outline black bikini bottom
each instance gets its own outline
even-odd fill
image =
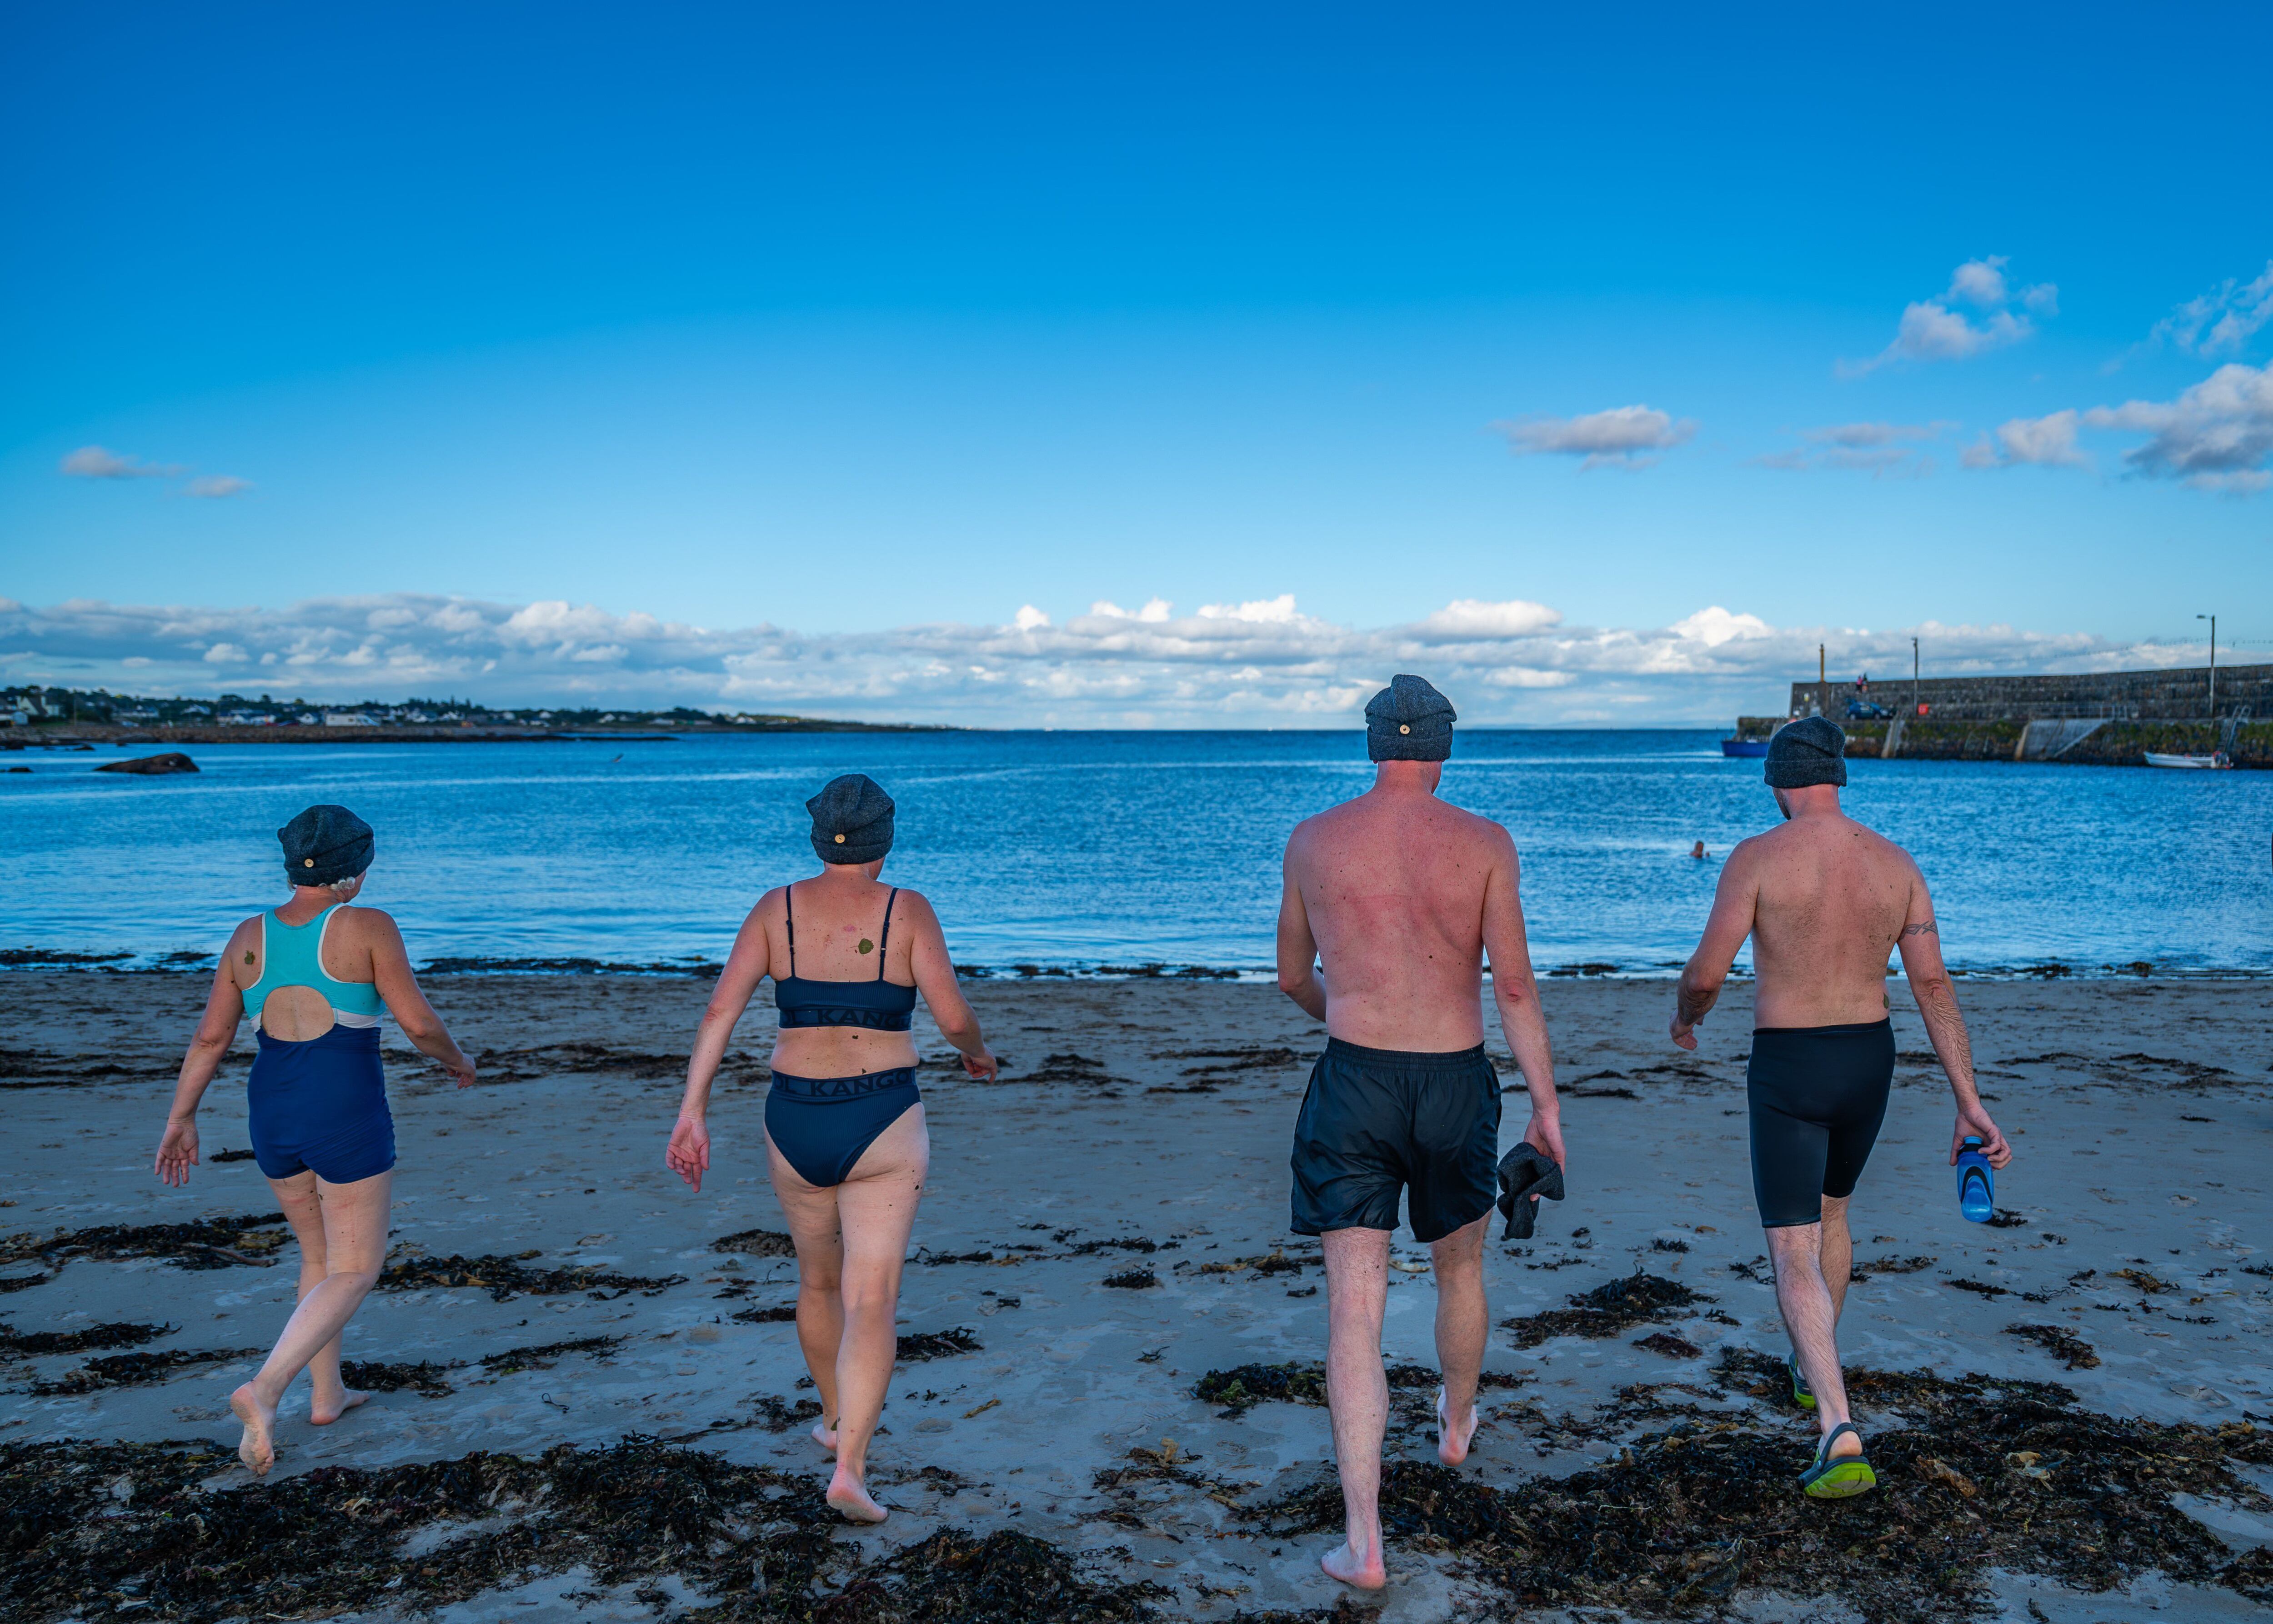
[[[775,1072],[764,1111],[764,1126],[772,1141],[806,1183],[821,1188],[842,1184],[871,1143],[921,1098],[912,1066],[851,1076],[815,1080]]]

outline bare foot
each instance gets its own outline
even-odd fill
[[[1320,1567],[1331,1577],[1361,1590],[1377,1590],[1386,1587],[1386,1572],[1377,1546],[1369,1560],[1356,1556],[1347,1540],[1320,1559]]]
[[[838,1442],[836,1432],[828,1425],[824,1418],[814,1424],[811,1433],[812,1439],[828,1454],[833,1456],[836,1454]]]
[[[334,1422],[348,1411],[364,1404],[369,1396],[365,1392],[342,1388],[341,1399],[335,1403],[327,1403],[320,1398],[311,1398],[309,1419],[313,1426],[326,1426]]]
[[[1440,1387],[1436,1402],[1437,1415],[1439,1421],[1439,1442],[1437,1451],[1441,1461],[1449,1465],[1458,1465],[1467,1458],[1474,1434],[1480,1421],[1480,1416],[1472,1399],[1466,1426],[1456,1429],[1447,1418],[1445,1411],[1446,1391]]]
[[[881,1523],[889,1514],[870,1496],[862,1482],[840,1464],[831,1479],[825,1497],[828,1503],[849,1521],[865,1523]]]
[[[238,1450],[240,1460],[257,1476],[265,1476],[274,1463],[273,1429],[275,1418],[275,1406],[262,1403],[252,1383],[245,1383],[231,1393],[229,1409],[244,1427]]]

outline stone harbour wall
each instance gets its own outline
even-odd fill
[[[2211,709],[2209,667],[2083,674],[1923,678],[1916,685],[1916,696],[1932,721],[1986,722],[2097,717],[2136,720],[2273,717],[2273,663],[2217,667],[2215,712]],[[1792,683],[1789,715],[1818,713],[1843,721],[1849,700],[1862,698],[1897,715],[1913,715],[1912,685],[1906,675],[1873,674],[1867,693],[1859,692],[1854,679]]]

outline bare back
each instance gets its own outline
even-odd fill
[[[1482,1042],[1480,994],[1489,915],[1497,903],[1512,915],[1520,942],[1514,848],[1504,828],[1417,789],[1381,787],[1303,822],[1289,839],[1279,936],[1282,969],[1294,957],[1307,965],[1311,943],[1324,969],[1326,1024],[1332,1036],[1367,1047],[1437,1053],[1470,1048]]]
[[[1838,812],[1806,814],[1741,843],[1729,857],[1706,936],[1710,943],[1747,924],[1754,948],[1756,1028],[1805,1027],[1877,1022],[1887,1014],[1887,979],[1889,957],[1924,892],[1916,864],[1900,846]],[[1728,945],[1731,960],[1743,937]]]

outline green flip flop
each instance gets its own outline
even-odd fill
[[[1797,1405],[1810,1411],[1817,1409],[1817,1400],[1798,1366],[1795,1355],[1787,1356],[1786,1365],[1790,1381],[1793,1400]]]
[[[1875,1473],[1864,1455],[1832,1458],[1827,1451],[1842,1433],[1854,1433],[1860,1443],[1860,1432],[1850,1423],[1840,1423],[1823,1439],[1812,1464],[1799,1478],[1804,1493],[1818,1499],[1841,1499],[1860,1494],[1878,1486]]]

